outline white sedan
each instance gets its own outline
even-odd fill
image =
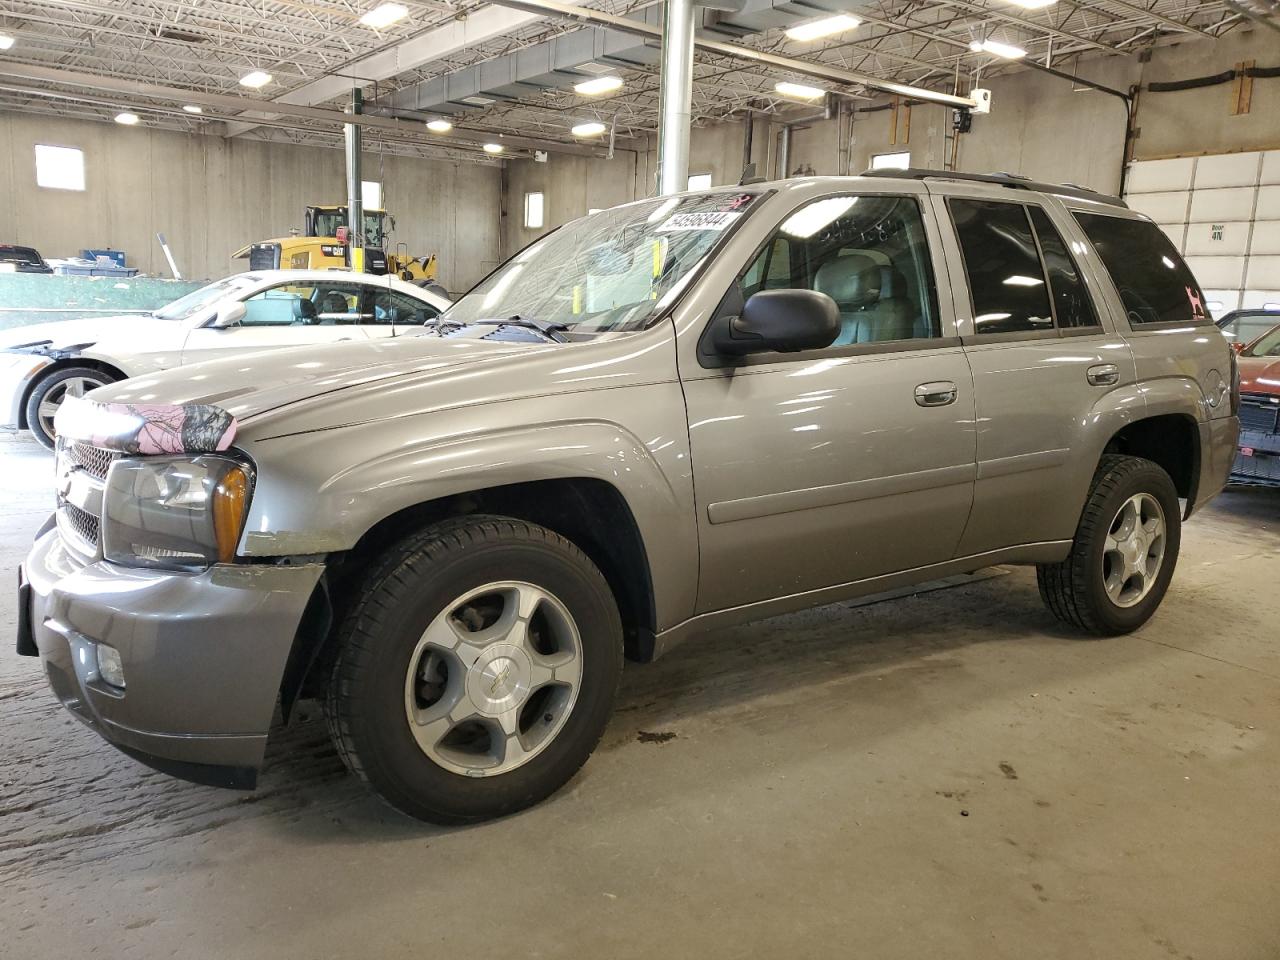
[[[7,423],[30,431],[42,445],[53,447],[53,417],[62,401],[114,381],[230,354],[315,343],[388,337],[421,329],[449,306],[448,298],[392,277],[341,271],[255,271],[234,275],[205,286],[149,314],[73,320],[25,326],[0,333],[0,415],[7,416]]]

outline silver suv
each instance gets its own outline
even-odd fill
[[[459,824],[513,812],[553,793],[588,759],[608,721],[625,656],[646,661],[701,631],[1002,563],[1036,564],[1041,594],[1052,613],[1087,635],[1135,630],[1155,612],[1175,572],[1181,522],[1225,485],[1238,434],[1234,360],[1182,258],[1152,222],[1104,195],[1010,178],[909,171],[884,177],[809,178],[637,201],[569,223],[515,255],[418,337],[236,357],[110,385],[58,412],[58,509],[26,558],[18,650],[40,657],[58,699],[116,746],[150,765],[200,782],[252,787],[278,702],[286,720],[298,697],[323,697],[335,743],[351,769],[396,808],[423,819]]]

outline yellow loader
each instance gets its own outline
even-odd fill
[[[346,205],[316,205],[306,207],[305,235],[292,235],[251,244],[233,253],[233,259],[248,258],[250,270],[277,269],[349,269],[381,275],[392,272],[406,281],[424,285],[435,282],[437,271],[437,256],[413,257],[400,250],[392,254],[386,251],[388,213],[384,210],[364,208],[364,247],[354,247],[347,242],[348,212]]]

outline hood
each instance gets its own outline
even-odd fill
[[[475,339],[424,337],[405,337],[363,342],[339,342],[252,353],[208,361],[124,381],[95,391],[95,398],[121,403],[212,404],[223,408],[242,422],[289,404],[358,387],[372,390],[391,380],[438,376],[462,368],[525,357],[562,346],[555,344],[533,346]],[[395,412],[394,402],[388,398],[388,413]]]
[[[1270,357],[1250,357],[1240,356],[1238,360],[1242,393],[1260,393],[1280,396],[1280,358]]]
[[[136,338],[177,331],[181,326],[173,321],[161,320],[150,315],[133,315],[91,317],[21,326],[0,332],[0,350],[7,350],[48,341],[37,349],[46,350],[57,350],[97,343],[111,337],[126,337],[136,345]]]

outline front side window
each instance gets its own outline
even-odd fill
[[[836,196],[813,202],[788,216],[740,276],[738,289],[743,301],[760,290],[790,288],[815,290],[833,298],[839,311],[842,328],[832,346],[898,341],[939,336],[936,289],[920,207],[915,198],[878,195]]]
[[[504,320],[561,326],[569,336],[642,329],[682,291],[719,240],[751,213],[759,194],[738,191],[651,199],[618,206],[570,222],[518,253],[445,312],[443,319],[449,326],[475,329],[456,331],[457,336],[486,336]]]
[[[990,334],[1053,331],[1053,316],[1037,246],[1026,209],[1021,204],[964,198],[950,198],[948,203],[963,256],[973,306],[975,334]]]
[[[1041,207],[1031,206],[1029,210],[1048,276],[1054,316],[1059,327],[1068,329],[1093,327],[1099,324],[1091,299],[1063,239]]]
[[[317,284],[286,284],[270,288],[245,300],[246,314],[240,323],[244,326],[318,325],[357,324],[362,322],[360,308],[361,286],[355,283],[335,283]]]
[[[1119,294],[1131,324],[1204,322],[1208,319],[1204,296],[1196,280],[1168,237],[1153,222],[1098,214],[1075,212],[1074,216],[1097,251]]]

